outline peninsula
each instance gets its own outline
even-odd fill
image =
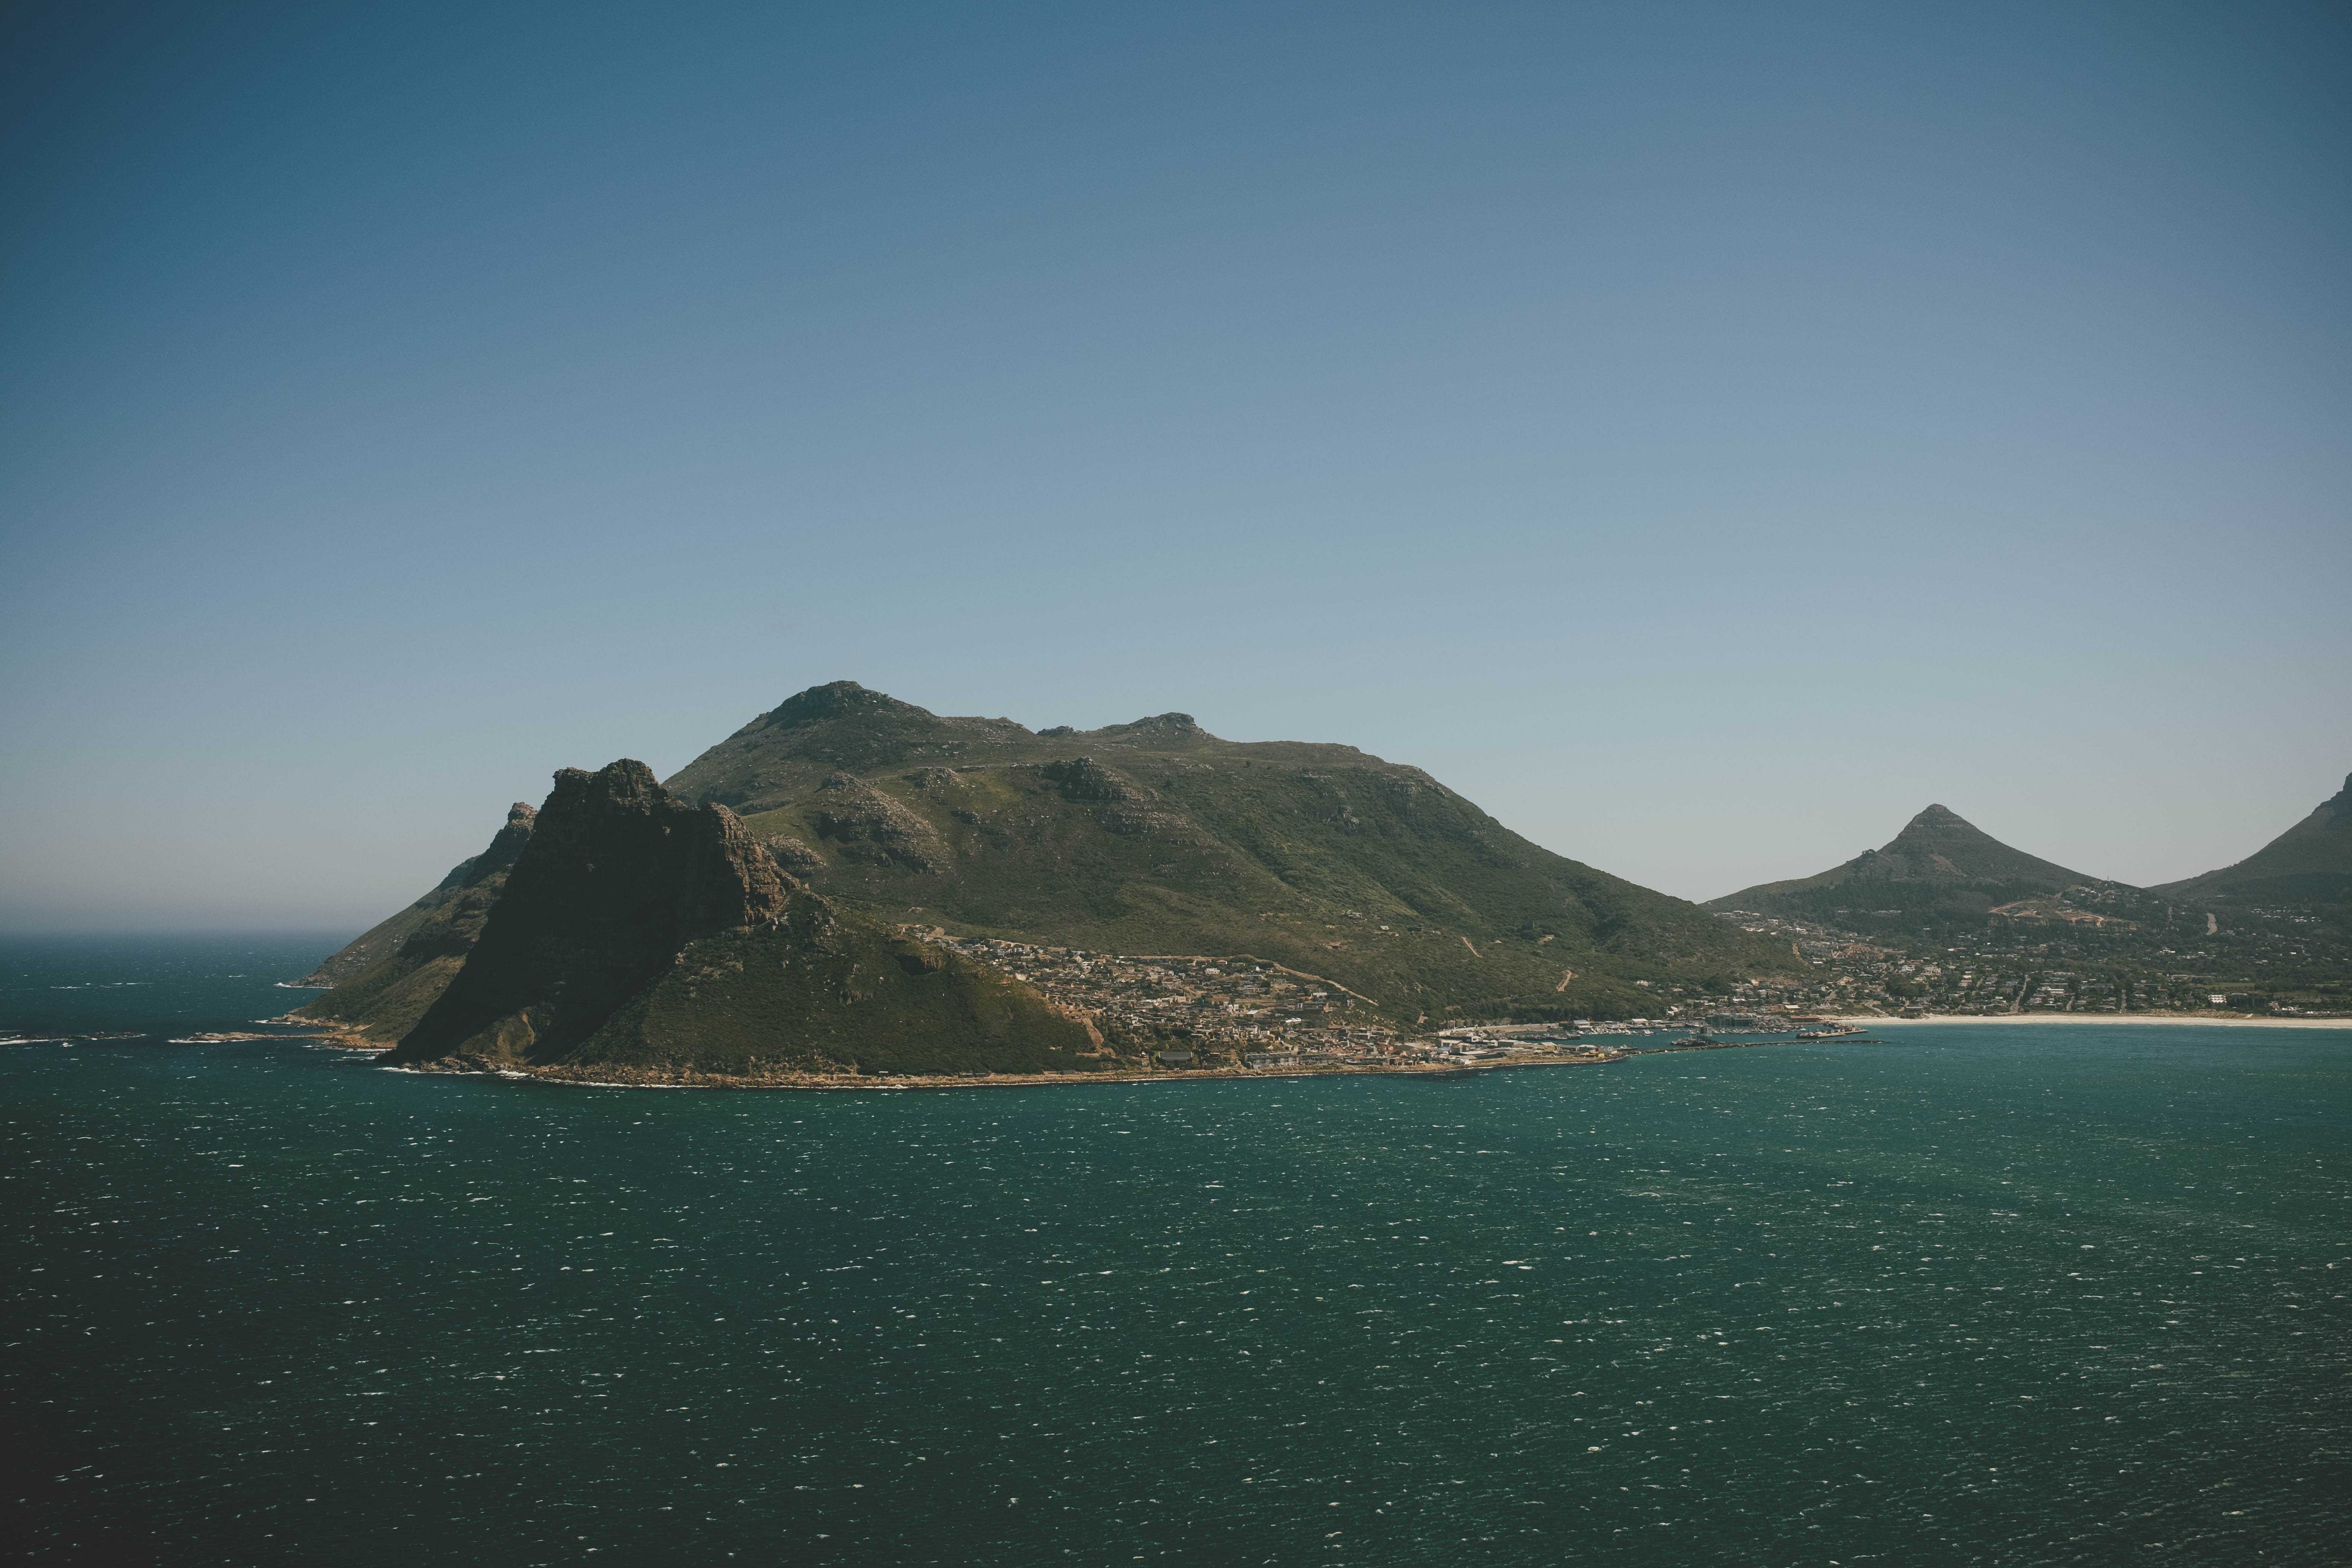
[[[561,773],[543,805],[516,805],[483,853],[320,966],[310,982],[332,988],[293,1016],[414,1068],[632,1081],[838,1084],[1342,1068],[1447,1068],[1461,1058],[1427,1043],[1472,1023],[1561,1025],[1663,1016],[1670,990],[1703,995],[1801,975],[1808,966],[1791,947],[1529,843],[1422,771],[1332,743],[1224,742],[1177,712],[1091,731],[1026,729],[1005,719],[945,718],[845,680],[806,689],[746,725],[664,783],[634,760]]]

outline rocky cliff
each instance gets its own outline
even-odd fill
[[[1091,1031],[1008,976],[898,935],[797,885],[724,805],[690,805],[660,786],[644,763],[621,760],[596,773],[561,772],[533,834],[462,963],[391,1054],[395,1063],[769,1077],[826,1073],[1086,1070],[1101,1063]]]
[[[725,806],[689,806],[662,788],[644,763],[624,759],[595,773],[563,769],[463,969],[403,1040],[394,1056],[402,1061],[455,1056],[536,1059],[560,1056],[593,1035],[621,1005],[667,968],[684,946],[702,936],[769,923],[784,913],[786,877]]]

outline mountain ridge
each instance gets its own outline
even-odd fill
[[[374,966],[468,892],[503,876],[520,856],[532,830],[537,810],[527,803],[516,802],[510,806],[507,821],[482,852],[458,863],[436,887],[415,902],[369,930],[328,958],[297,984],[305,986],[342,984]]]
[[[1034,732],[1007,720],[945,719],[843,681],[802,693],[706,752],[666,782],[684,797],[729,805],[814,885],[831,894],[996,937],[1131,952],[1251,952],[1341,981],[1407,1018],[1425,1010],[1587,1008],[1602,1016],[1642,1010],[1632,979],[1705,970],[1718,975],[1788,964],[1788,950],[1727,928],[1696,908],[1567,858],[1516,835],[1423,771],[1334,742],[1229,742],[1174,711],[1085,731],[1063,725]]]
[[[2184,900],[2230,902],[2267,901],[2285,904],[2339,905],[2352,903],[2352,774],[2347,774],[2344,787],[2246,858],[2202,874],[2150,889],[2152,892]]]

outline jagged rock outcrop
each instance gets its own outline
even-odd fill
[[[724,805],[691,806],[664,790],[643,763],[623,759],[594,773],[563,769],[464,967],[394,1050],[395,1060],[557,1058],[594,1035],[621,1005],[669,966],[683,948],[700,937],[771,923],[782,917],[791,895],[782,871]]]
[[[775,854],[723,805],[690,805],[661,787],[641,763],[623,760],[595,773],[562,771],[520,856],[486,875],[401,944],[408,968],[382,964],[309,1010],[361,1040],[397,1041],[390,1060],[441,1069],[520,1068],[634,1081],[795,1080],[813,1076],[1106,1070],[1094,1032],[1015,978],[839,908],[780,869]],[[784,836],[774,843],[792,862],[826,866],[803,842]]]
[[[1218,739],[1201,727],[1191,714],[1171,711],[1124,723],[1109,725],[1087,733],[1091,737],[1147,748],[1183,749],[1213,742]]]
[[[919,873],[936,870],[948,856],[938,831],[925,819],[852,774],[835,772],[822,782],[820,802],[812,813],[812,822],[820,837],[841,845],[845,858],[872,862],[891,862]]]
[[[1143,799],[1142,793],[1122,777],[1088,756],[1045,763],[1039,769],[1044,777],[1055,785],[1062,797],[1069,801],[1103,804],[1125,804]]]

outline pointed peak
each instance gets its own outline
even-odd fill
[[[876,714],[922,714],[926,711],[851,680],[838,680],[811,687],[793,696],[764,717],[768,727],[791,728],[825,719]]]
[[[1906,826],[1926,827],[1956,826],[1968,828],[1973,826],[1944,805],[1932,803],[1914,816]]]

